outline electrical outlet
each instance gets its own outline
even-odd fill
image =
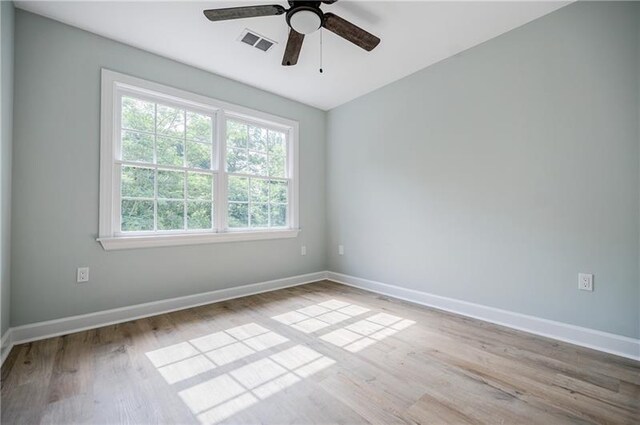
[[[77,269],[77,281],[78,283],[87,282],[89,281],[89,267],[81,267]]]
[[[340,255],[344,255],[344,246],[342,245],[338,245],[338,254]]]
[[[578,278],[578,289],[585,291],[593,291],[593,274],[579,273]]]
[[[301,254],[302,256],[306,256],[307,250],[306,251],[306,246],[303,245],[301,248]]]

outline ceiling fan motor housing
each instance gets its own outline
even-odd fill
[[[286,14],[286,23],[295,31],[304,35],[310,34],[318,30],[322,26],[323,20],[323,14],[319,7],[322,2],[296,2],[289,2],[293,6]]]

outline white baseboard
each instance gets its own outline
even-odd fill
[[[411,302],[501,325],[526,332],[609,353],[640,361],[640,340],[600,331],[472,303],[333,272],[317,272],[302,275],[164,300],[30,324],[11,328],[2,336],[0,358],[1,365],[14,345],[147,317],[222,301],[310,283],[326,279],[339,283]]]
[[[568,324],[463,301],[387,284],[333,272],[327,272],[327,279],[335,282],[419,304],[497,324],[530,333],[601,351],[636,360],[640,360],[640,339],[636,339]]]
[[[100,327],[170,312],[199,306],[236,298],[252,295],[305,284],[325,279],[327,272],[318,272],[297,276],[213,291],[119,308],[30,324],[10,328],[5,334],[6,344],[3,340],[2,363],[14,345]]]
[[[11,349],[13,347],[11,335],[11,328],[9,328],[4,334],[0,340],[0,366],[3,364]]]

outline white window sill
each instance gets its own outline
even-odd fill
[[[97,240],[106,251],[141,248],[193,245],[225,242],[248,241],[275,239],[292,238],[297,237],[300,230],[296,229],[287,229],[283,230],[256,231],[196,234],[162,235],[138,236],[125,236],[98,238]]]

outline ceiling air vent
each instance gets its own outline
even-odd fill
[[[256,48],[266,53],[276,42],[254,32],[250,30],[245,29],[241,34],[238,40],[246,44]]]

